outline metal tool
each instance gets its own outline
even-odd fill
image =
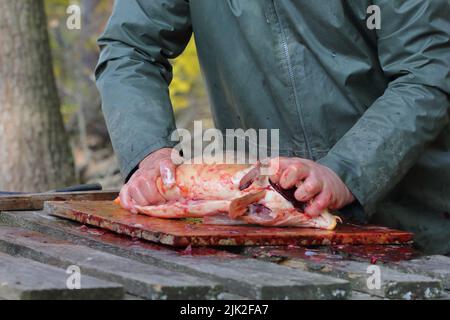
[[[98,191],[102,190],[102,185],[98,183],[95,183],[91,184],[82,184],[70,186],[54,190],[47,191],[42,193],[42,194],[53,193],[76,192],[94,191]],[[8,192],[0,191],[0,196],[8,196],[23,195],[34,194],[36,193],[26,192]]]

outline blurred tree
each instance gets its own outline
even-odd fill
[[[108,134],[101,110],[101,101],[94,82],[93,72],[98,59],[99,50],[96,41],[103,30],[112,10],[113,1],[99,0],[45,0],[45,7],[47,13],[51,47],[54,59],[54,72],[56,76],[57,84],[62,103],[61,110],[66,128],[70,136],[78,176],[82,182],[92,181],[94,173],[103,177],[97,165],[108,161],[113,153]],[[193,120],[210,118],[206,96],[196,52],[195,42],[191,40],[183,54],[175,60],[171,61],[173,65],[174,77],[170,87],[170,92],[178,125],[184,128],[191,129]],[[70,4],[78,4],[81,9],[81,30],[70,30],[66,27],[67,9]],[[112,171],[118,173],[118,169]]]
[[[78,1],[58,0],[45,0],[46,7],[49,17],[49,26],[51,37],[51,43],[55,60],[54,67],[60,94],[63,102],[62,111],[66,121],[66,126],[72,136],[77,166],[77,175],[82,177],[87,165],[92,161],[92,149],[109,146],[109,141],[105,123],[101,112],[100,99],[94,81],[93,71],[98,59],[98,48],[96,44],[96,38],[100,33],[109,15],[113,2],[98,0],[82,0]],[[69,30],[66,26],[67,15],[66,10],[70,4],[78,4],[81,9],[81,30]]]
[[[1,0],[0,5],[0,161],[0,189],[19,191],[42,191],[74,183],[75,179],[73,161],[64,127],[60,110],[60,104],[52,68],[52,62],[43,0]]]

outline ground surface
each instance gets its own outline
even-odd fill
[[[443,256],[421,256],[409,246],[371,246],[361,247],[341,246],[306,248],[290,246],[284,247],[187,248],[171,248],[93,228],[51,216],[41,211],[0,212],[0,298],[7,299],[73,298],[148,299],[449,299],[450,279],[450,258]],[[71,289],[78,284],[82,289]]]

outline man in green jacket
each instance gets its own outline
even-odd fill
[[[449,123],[450,65],[450,5],[448,0],[364,0],[356,1],[334,0],[297,1],[257,0],[117,0],[109,23],[99,40],[101,55],[96,72],[97,84],[102,96],[104,112],[114,147],[127,182],[121,191],[121,202],[131,210],[133,202],[143,205],[164,201],[154,187],[155,178],[162,173],[165,181],[170,184],[174,166],[170,160],[170,151],[175,143],[169,138],[175,127],[168,87],[172,77],[170,60],[180,55],[194,32],[200,62],[206,80],[216,127],[222,130],[237,128],[280,129],[281,171],[271,178],[285,187],[299,186],[295,195],[300,201],[311,200],[306,212],[313,215],[324,208],[341,209],[341,214],[415,232],[417,246],[429,252],[450,253],[450,127]],[[369,7],[379,9],[381,19],[376,29],[367,22]]]

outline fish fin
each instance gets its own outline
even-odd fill
[[[250,205],[263,199],[265,199],[264,198],[266,194],[266,190],[263,190],[258,192],[246,194],[246,195],[236,199],[232,200],[229,209],[229,218],[234,219],[245,214],[247,212],[249,205]]]
[[[325,211],[317,217],[310,217],[300,212],[287,212],[283,209],[272,211],[273,219],[267,219],[267,216],[263,216],[252,214],[242,216],[240,219],[245,220],[247,223],[265,226],[278,227],[294,227],[315,228],[325,230],[334,230],[336,227],[338,222],[342,222],[341,218],[332,214],[327,211]]]
[[[324,210],[319,216],[315,217],[309,217],[304,214],[300,214],[296,216],[292,216],[291,219],[286,219],[288,220],[282,222],[282,225],[294,226],[299,227],[307,227],[316,228],[324,230],[334,230],[336,227],[338,222],[342,222],[341,218],[332,214],[328,210]]]

